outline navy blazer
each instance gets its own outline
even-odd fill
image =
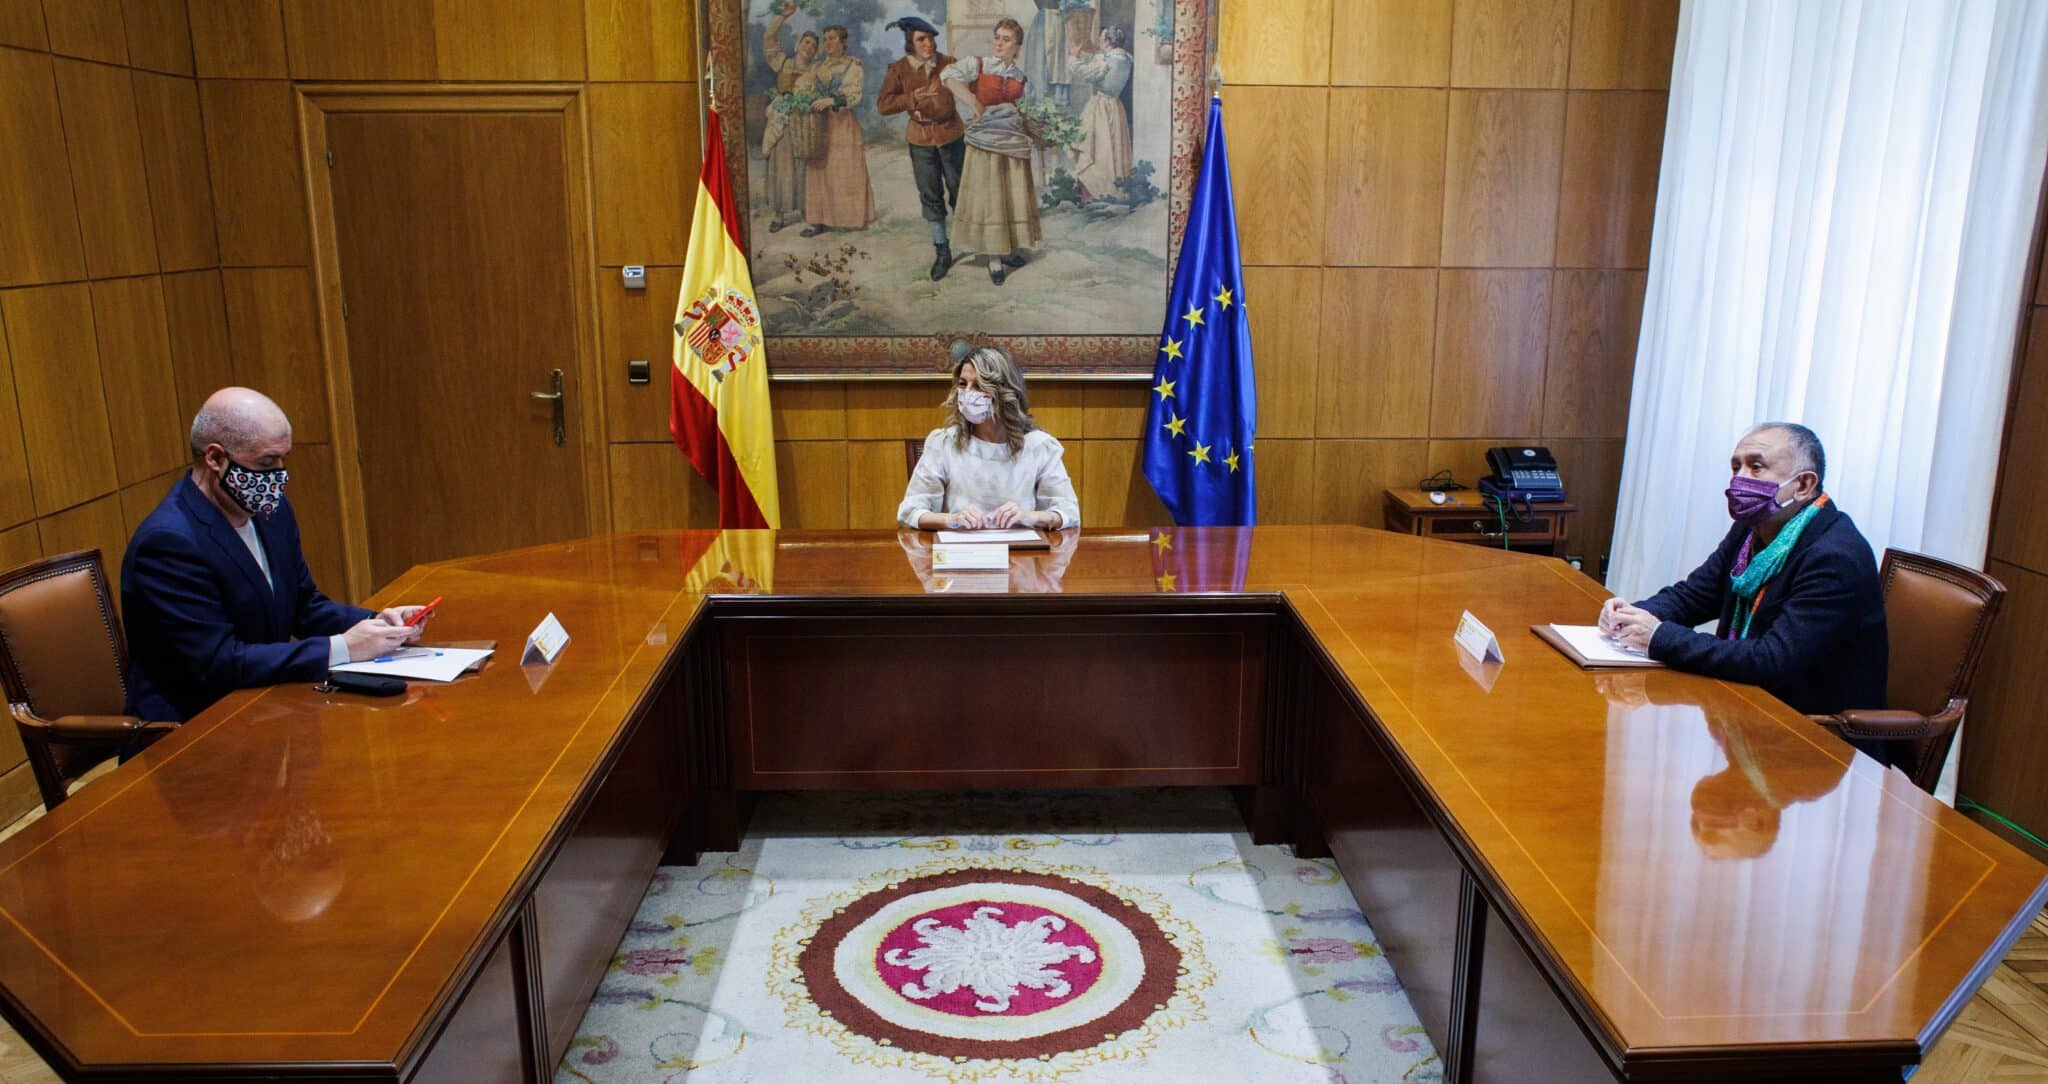
[[[270,518],[254,518],[275,586],[268,585],[252,555],[218,508],[187,477],[182,477],[137,529],[127,548],[121,572],[121,589],[130,660],[126,711],[151,721],[184,721],[235,689],[297,680],[318,681],[327,673],[330,638],[374,613],[330,600],[317,589],[303,558],[296,519],[287,499]]]
[[[1718,616],[1717,630],[1731,628],[1736,607],[1729,572],[1749,528],[1736,524],[1710,557],[1688,577],[1638,604],[1664,621],[1652,635],[1649,657],[1681,670],[1758,686],[1802,713],[1830,714],[1851,708],[1885,708],[1888,649],[1882,591],[1871,547],[1849,518],[1830,502],[1815,512],[1780,571],[1765,585],[1762,602],[1743,640],[1728,640],[1694,631],[1691,627]]]

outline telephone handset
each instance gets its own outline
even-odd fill
[[[1547,448],[1526,446],[1504,446],[1487,449],[1486,456],[1493,474],[1481,484],[1483,489],[1503,497],[1535,503],[1550,503],[1561,502],[1567,499],[1556,461]]]

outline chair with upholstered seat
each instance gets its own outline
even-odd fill
[[[125,714],[126,645],[98,549],[53,556],[0,574],[0,679],[46,808],[53,809],[67,797],[70,783],[126,746],[147,744],[176,728],[176,724],[147,722]]]
[[[1934,790],[1966,708],[1971,684],[2005,592],[2004,584],[1984,573],[1929,556],[1898,550],[1886,550],[1881,575],[1889,643],[1887,702],[1882,708],[1854,709],[1829,716],[1814,716],[1815,721],[1846,738],[1886,742],[1895,764],[1925,791]]]

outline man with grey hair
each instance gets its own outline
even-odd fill
[[[317,681],[333,666],[378,657],[418,637],[424,625],[406,625],[420,607],[394,607],[379,613],[333,601],[318,590],[302,557],[298,526],[284,491],[288,478],[283,462],[293,446],[289,420],[273,401],[252,389],[228,386],[210,396],[194,418],[189,439],[193,465],[138,527],[123,559],[121,588],[130,659],[126,712],[154,721],[185,721],[234,689],[298,680]]]
[[[1733,476],[1724,496],[1734,525],[1707,561],[1684,580],[1635,605],[1613,597],[1601,608],[1600,627],[1615,639],[1677,669],[1760,686],[1798,711],[1815,714],[1884,707],[1888,648],[1882,592],[1871,547],[1846,514],[1834,507],[1823,486],[1827,461],[1820,441],[1808,427],[1790,422],[1768,422],[1752,428],[1736,445],[1730,461]],[[1715,633],[1699,633],[1692,627],[1718,617]],[[1874,744],[1864,749],[1883,760],[1883,748]]]

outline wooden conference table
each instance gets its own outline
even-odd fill
[[[1236,786],[1255,836],[1332,851],[1441,1052],[1449,1080],[1894,1080],[1927,1049],[2045,901],[2048,871],[1754,689],[1668,673],[1585,674],[1525,631],[1535,621],[1590,621],[1603,592],[1558,562],[1355,527],[1085,531],[991,579],[932,573],[921,536],[850,532],[629,533],[417,568],[376,596],[378,605],[446,595],[436,639],[496,639],[505,649],[481,675],[379,701],[284,686],[235,694],[0,847],[0,1008],[49,1061],[78,1080],[297,1075],[369,1080],[546,1080],[659,862],[734,845],[750,792],[764,789],[1199,784]],[[551,609],[573,636],[553,665],[519,664],[510,648]],[[1478,667],[1450,639],[1466,607],[1501,634],[1506,662]]]

